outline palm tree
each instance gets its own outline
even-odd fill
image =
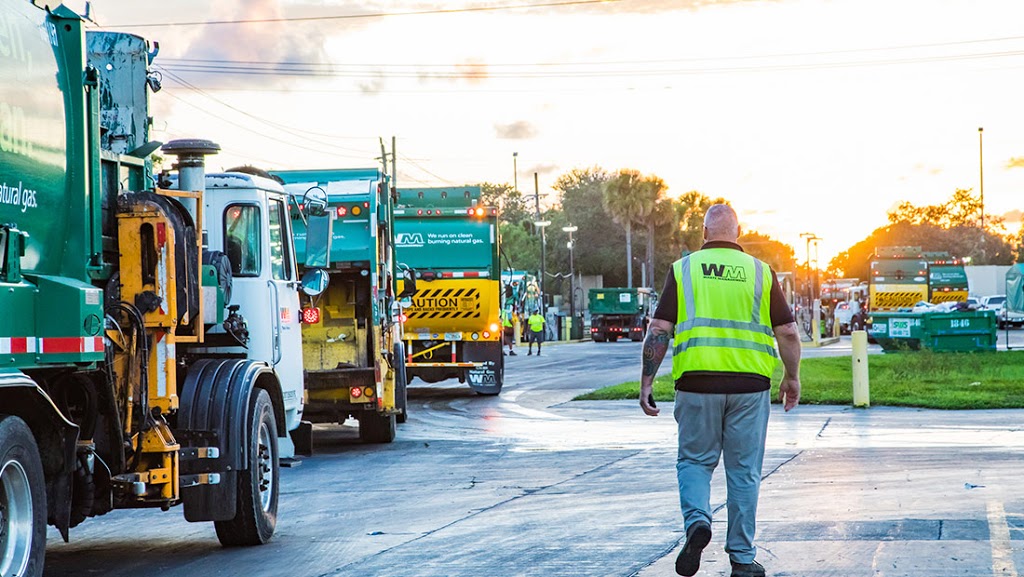
[[[666,222],[674,216],[671,210],[665,210],[662,198],[668,187],[660,177],[652,175],[644,178],[642,193],[645,209],[644,223],[647,229],[647,241],[646,262],[649,275],[648,279],[643,279],[641,286],[654,287],[654,247],[655,227]]]
[[[633,169],[622,169],[606,183],[603,192],[602,203],[606,213],[617,223],[625,227],[626,236],[627,285],[632,288],[632,224],[648,216],[655,206],[647,201],[643,190],[650,187],[644,183],[644,179],[638,171]]]

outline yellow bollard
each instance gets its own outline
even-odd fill
[[[815,347],[821,346],[821,334],[820,317],[821,309],[820,300],[814,299],[812,306],[812,315],[811,324],[812,340]]]
[[[863,330],[852,331],[852,373],[853,395],[853,406],[859,408],[866,408],[870,407],[869,394],[869,374],[867,350],[867,333]]]
[[[572,321],[570,317],[566,316],[567,317],[563,317],[563,324],[562,341],[569,341],[570,337],[571,325]]]
[[[518,315],[514,315],[512,319],[513,329],[513,344],[520,344],[522,341],[522,326]]]

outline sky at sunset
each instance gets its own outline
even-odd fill
[[[103,29],[133,32],[159,42],[164,89],[151,98],[157,141],[193,136],[218,141],[224,151],[210,163],[216,169],[247,163],[270,169],[369,166],[380,153],[378,137],[398,139],[399,187],[513,181],[513,152],[518,152],[518,187],[533,193],[533,172],[538,172],[543,204],[556,200],[549,188],[557,176],[575,167],[633,168],[662,177],[675,195],[693,190],[732,201],[745,226],[792,244],[804,258],[803,231],[819,235],[822,264],[886,222],[886,212],[902,199],[921,204],[940,203],[958,189],[979,187],[979,127],[984,127],[984,188],[987,213],[1008,216],[1008,231],[1016,232],[1024,202],[1024,3],[1019,0],[933,0],[621,1],[564,3],[557,0],[518,0],[422,2],[352,2],[341,0],[174,0],[93,0],[92,16]]]

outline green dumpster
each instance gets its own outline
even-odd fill
[[[979,311],[927,312],[920,313],[880,312],[872,313],[870,334],[882,347],[884,351],[891,352],[905,350],[917,350],[923,348],[938,352],[965,352],[995,350],[997,341],[997,321],[994,310]]]

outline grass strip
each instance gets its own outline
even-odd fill
[[[926,350],[869,356],[870,403],[874,406],[902,406],[941,409],[975,409],[1024,408],[1024,351],[961,353],[934,353]],[[801,404],[852,405],[852,365],[850,356],[804,359],[801,364]],[[575,400],[613,400],[636,399],[639,393],[639,381],[631,381],[579,396]],[[674,397],[673,380],[667,375],[655,380],[654,394],[656,401],[672,401]],[[777,403],[778,385],[782,375],[781,367],[772,378],[772,399]]]

